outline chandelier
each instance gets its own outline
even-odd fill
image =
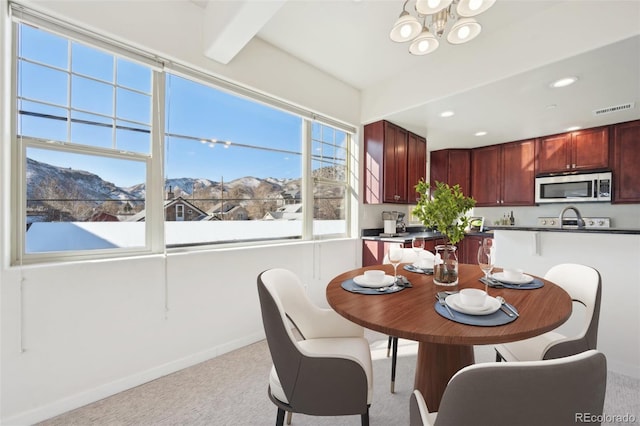
[[[415,10],[417,17],[410,14],[406,9],[409,0],[405,0],[401,14],[391,29],[390,38],[396,42],[406,42],[411,41],[409,52],[414,55],[422,55],[430,53],[438,48],[440,39],[448,28],[447,41],[452,44],[461,44],[472,40],[479,35],[482,26],[473,17],[482,13],[488,9],[494,4],[496,0],[415,0]]]

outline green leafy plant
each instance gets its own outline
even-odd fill
[[[412,213],[416,217],[427,227],[437,230],[444,235],[450,244],[456,244],[464,238],[464,231],[468,227],[470,218],[464,214],[470,210],[475,206],[476,202],[473,198],[464,195],[459,185],[456,185],[452,187],[445,183],[436,181],[434,190],[430,192],[430,184],[421,179],[415,187],[416,191],[421,194],[418,202]]]

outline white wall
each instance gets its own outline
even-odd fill
[[[598,339],[598,349],[607,355],[608,369],[640,379],[640,235],[548,232],[514,231],[510,230],[502,231],[497,230],[495,234],[497,252],[496,265],[522,268],[527,272],[542,277],[554,264],[565,263],[575,263],[587,265],[595,268],[600,272],[602,280],[602,295]]]
[[[582,216],[587,217],[609,217],[611,220],[611,227],[625,229],[640,229],[640,204],[587,203],[574,203],[573,205],[579,210]],[[485,223],[492,224],[504,214],[513,211],[515,219],[515,226],[537,226],[537,217],[558,217],[563,208],[572,204],[544,204],[539,206],[519,207],[479,207],[474,209],[474,215],[485,217]],[[569,211],[565,217],[574,217],[574,213]]]
[[[0,141],[0,227],[0,254],[1,386],[0,424],[30,424],[263,338],[256,288],[256,276],[264,269],[281,266],[291,269],[302,277],[310,295],[318,304],[326,304],[324,289],[330,278],[344,271],[360,266],[361,242],[357,239],[322,242],[295,243],[265,247],[205,251],[139,258],[42,265],[25,267],[9,266],[10,228],[10,73],[10,26],[8,22],[6,0],[0,0]],[[202,10],[190,1],[99,1],[42,1],[29,3],[89,28],[125,40],[169,58],[177,58],[196,67],[353,125],[359,123],[359,92],[259,40],[254,40],[226,67],[203,57],[202,34]]]
[[[226,66],[204,56],[204,27],[208,24],[204,19],[204,10],[191,1],[160,1],[138,0],[119,1],[105,0],[23,0],[22,3],[78,25],[170,59],[174,59],[228,80],[318,112],[353,125],[360,124],[360,95],[359,91],[257,38],[252,39],[238,55]]]
[[[267,247],[208,251],[141,258],[13,268],[2,272],[2,421],[7,424],[23,424],[35,422],[264,338],[256,289],[256,277],[263,270],[274,267],[290,268],[301,277],[310,295],[318,304],[326,306],[324,287],[334,275],[359,266],[359,239],[347,239],[333,242],[297,243]]]
[[[514,43],[513,26],[506,23],[494,26],[471,44],[456,46],[464,55],[438,56],[437,67],[430,57],[411,68],[403,70],[402,78],[386,80],[363,91],[362,104],[362,121],[368,123],[404,111],[407,105],[425,105],[425,100],[436,101],[451,93],[459,93],[486,85],[539,67],[541,62],[549,64],[604,45],[636,35],[638,30],[638,4],[632,1],[607,2],[607,11],[603,10],[601,1],[566,1],[552,3],[548,2],[545,8],[536,8],[536,12],[517,22],[521,43]],[[549,28],[571,28],[560,37],[551,31],[540,31],[541,21]],[[493,63],[493,67],[474,67],[473,64],[486,62],[488,56]],[[607,31],[592,31],[591,28],[607,28]],[[535,40],[535,44],[529,44],[531,40]],[[479,20],[488,19],[488,15]],[[533,56],[531,49],[535,49]]]

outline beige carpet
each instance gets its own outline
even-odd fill
[[[267,379],[271,364],[269,352],[265,340],[183,370],[40,423],[45,426],[133,425],[275,425],[276,409],[267,396]],[[389,393],[390,373],[390,359],[386,357],[386,339],[372,341],[372,353],[374,361],[374,395],[370,413],[371,426],[408,425],[409,399],[413,384],[413,375],[417,345],[413,342],[400,340],[395,394]],[[605,414],[632,414],[636,416],[636,422],[640,422],[640,381],[619,375],[609,374]],[[292,425],[360,425],[360,416],[328,417],[317,417],[294,414]],[[493,362],[494,356],[492,347],[476,347],[476,362]]]

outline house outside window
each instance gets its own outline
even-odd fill
[[[93,45],[91,37],[75,28],[54,25],[53,31],[40,21],[37,27],[29,25],[29,14],[19,14],[21,21],[15,24],[16,43],[15,134],[13,154],[19,167],[14,172],[17,214],[13,242],[13,261],[23,263],[155,252],[170,248],[234,243],[251,244],[271,241],[348,235],[348,204],[353,192],[347,181],[352,130],[320,121],[308,113],[261,95],[253,99],[254,93],[202,74],[176,73],[159,62],[115,46],[112,53],[102,38]]]

